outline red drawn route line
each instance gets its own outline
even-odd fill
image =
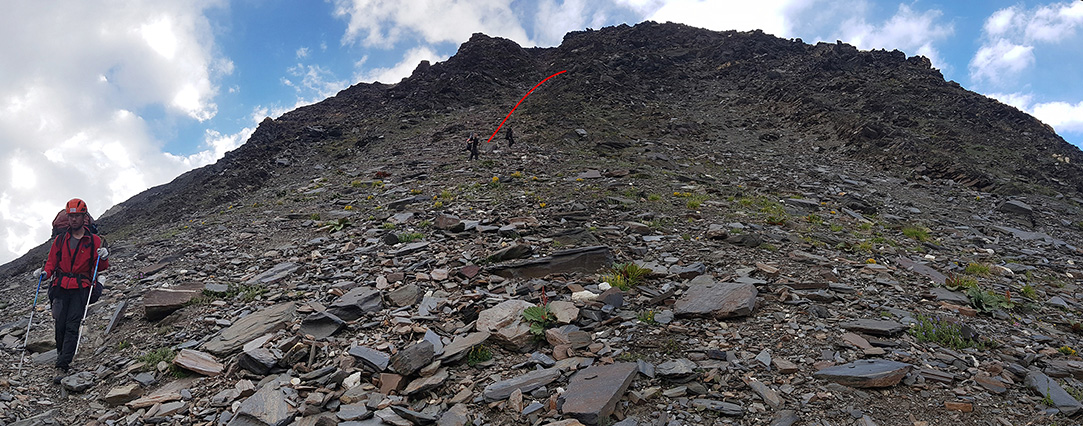
[[[505,117],[502,121],[500,125],[493,133],[487,141],[487,143],[491,143],[492,140],[496,135],[510,116],[514,111],[526,98],[528,96],[543,83],[548,80],[554,77],[567,71],[568,70],[563,70],[552,75],[546,78],[537,84],[527,92]]]

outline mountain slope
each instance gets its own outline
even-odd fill
[[[44,246],[0,268],[3,297],[11,301],[0,320],[0,376],[14,383],[12,402],[0,398],[3,422],[38,414],[48,404],[62,409],[50,415],[62,424],[123,418],[154,406],[129,402],[125,409],[104,404],[105,394],[131,384],[130,374],[187,388],[192,398],[171,402],[172,413],[142,411],[143,422],[222,422],[264,402],[247,385],[289,401],[264,413],[344,419],[356,400],[390,423],[396,416],[449,416],[459,403],[473,424],[546,424],[544,417],[607,423],[614,408],[621,416],[658,424],[785,423],[786,410],[806,421],[850,422],[866,415],[877,424],[1031,422],[1043,399],[1023,383],[1040,379],[1030,369],[1059,379],[1058,386],[1083,391],[1070,349],[1079,347],[1082,154],[1028,114],[958,87],[919,58],[901,52],[861,52],[845,44],[808,45],[755,32],[713,32],[675,24],[644,24],[570,33],[558,48],[535,49],[476,33],[447,61],[423,64],[397,84],[359,84],[321,102],[266,120],[244,145],[212,164],[126,200],[100,219],[112,245],[109,290],[88,316],[88,351],[80,368],[94,373],[94,385],[74,398],[43,384],[50,378],[40,364],[20,379],[13,367],[29,310],[26,274],[44,256]],[[657,375],[630,375],[608,409],[574,413],[576,372],[592,365],[657,365]],[[904,364],[903,381],[869,393],[818,372],[868,358]],[[192,383],[174,381],[170,371],[138,364],[165,350],[197,349],[223,365],[224,373]],[[484,146],[480,161],[466,161],[465,138],[472,131],[487,139],[514,104],[542,78],[567,70],[541,85],[506,123],[518,141],[510,148],[501,134]],[[605,290],[621,262],[651,270],[625,291]],[[525,306],[548,304],[557,315],[534,321],[545,338],[533,338],[521,313]],[[546,375],[543,388],[524,390],[518,397],[493,390],[526,375]],[[51,335],[48,314],[35,316],[31,337]],[[927,341],[921,326],[966,339]],[[734,310],[711,305],[709,316],[690,309],[725,297]],[[458,347],[470,362],[437,353]],[[250,321],[274,310],[266,329]],[[147,394],[162,387],[141,379]]]

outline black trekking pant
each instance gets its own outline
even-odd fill
[[[57,354],[56,368],[68,369],[74,357],[81,323],[89,296],[90,288],[66,289],[55,287],[50,290],[51,309],[55,324],[55,335]]]

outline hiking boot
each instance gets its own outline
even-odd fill
[[[54,377],[53,382],[54,384],[59,385],[66,376],[61,375],[61,376]]]

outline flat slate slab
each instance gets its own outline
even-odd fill
[[[841,328],[851,331],[855,331],[877,336],[891,336],[905,331],[908,327],[898,322],[890,320],[881,320],[859,319],[861,320],[852,321],[840,324]]]
[[[1065,390],[1054,380],[1040,371],[1030,370],[1025,378],[1024,383],[1030,389],[1038,396],[1051,399],[1054,407],[1066,415],[1070,416],[1083,409],[1083,405]]]
[[[386,370],[390,362],[390,356],[384,352],[362,346],[354,346],[349,349],[348,353],[357,358],[369,368],[377,372],[382,372]]]
[[[864,388],[874,388],[895,386],[907,373],[914,366],[904,363],[881,359],[865,359],[838,366],[826,368],[814,373],[814,377],[853,387]]]
[[[270,269],[250,279],[246,283],[246,285],[267,285],[279,281],[300,268],[300,264],[289,262],[283,262],[276,265]]]
[[[741,317],[750,315],[755,307],[755,302],[758,292],[754,285],[746,283],[717,283],[709,275],[700,275],[689,282],[689,289],[676,301],[674,312],[677,316],[708,316],[719,318]]]
[[[483,391],[483,395],[486,401],[493,402],[506,399],[517,389],[525,394],[554,381],[560,377],[561,373],[559,369],[555,367],[541,370],[535,370],[523,375],[509,379],[496,382],[485,387]]]
[[[581,272],[582,273],[594,273],[613,264],[615,256],[612,250],[606,246],[593,246],[556,252],[549,256],[491,269],[489,271],[494,274],[506,278],[538,278],[553,274]]]
[[[375,288],[363,287],[359,287],[351,290],[334,301],[331,305],[329,311],[330,313],[347,322],[355,320],[359,318],[364,314],[377,311],[383,309],[383,304],[381,292]]]
[[[143,301],[146,319],[150,321],[157,321],[182,308],[194,298],[201,295],[204,287],[203,283],[197,282],[188,282],[173,286],[153,289],[148,291],[144,296]]]
[[[456,337],[453,341],[444,348],[444,352],[440,359],[445,362],[454,362],[460,360],[467,355],[468,351],[475,346],[482,344],[492,335],[488,332],[477,332],[461,336]]]
[[[207,376],[215,376],[221,374],[224,370],[224,365],[217,361],[210,354],[190,349],[182,349],[173,360],[173,364],[179,367]]]
[[[614,364],[590,367],[574,375],[570,380],[567,390],[562,397],[564,401],[561,410],[564,414],[568,415],[588,424],[596,424],[600,421],[609,417],[618,402],[627,390],[638,371],[637,363],[616,363]]]
[[[265,334],[273,332],[284,327],[292,318],[296,310],[295,304],[292,302],[275,305],[248,315],[234,322],[232,326],[225,329],[201,346],[203,350],[219,356],[227,355],[239,349],[246,343]]]

